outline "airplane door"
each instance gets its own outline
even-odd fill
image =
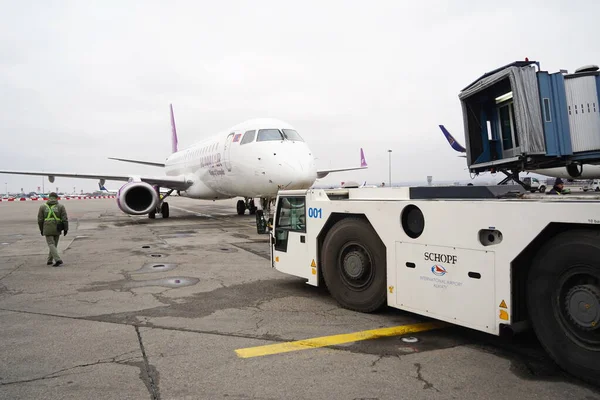
[[[234,133],[230,133],[226,139],[223,152],[223,163],[225,167],[228,171],[231,171],[232,167],[230,159],[230,153],[232,145],[232,141],[234,136]]]

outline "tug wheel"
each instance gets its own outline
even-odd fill
[[[321,260],[323,277],[331,295],[342,307],[361,312],[373,312],[386,305],[387,296],[386,263],[386,249],[376,233],[369,223],[364,220],[355,218],[346,218],[336,223],[328,233],[323,243]]]
[[[529,272],[527,301],[530,318],[535,332],[542,345],[558,365],[573,376],[591,383],[600,382],[600,304],[600,231],[574,230],[559,234],[550,240],[538,253]]]

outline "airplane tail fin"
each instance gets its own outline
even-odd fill
[[[466,153],[466,149],[453,137],[443,125],[439,125],[439,126],[451,147],[457,152]]]
[[[335,172],[349,171],[354,170],[364,169],[368,168],[368,166],[365,158],[363,149],[361,147],[360,152],[361,163],[360,167],[340,168],[332,169],[318,170],[317,173],[317,179],[321,179],[325,177],[330,173]]]
[[[102,183],[98,183],[99,189],[101,191],[107,191],[107,190]]]
[[[361,164],[361,168],[365,168],[367,167],[367,163],[364,154],[362,147],[360,150]]]
[[[173,108],[171,103],[170,105],[171,126],[172,128],[172,153],[174,153],[178,151],[178,141],[175,122]]]

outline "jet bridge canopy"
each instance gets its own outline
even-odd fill
[[[521,170],[564,166],[573,163],[583,163],[600,162],[600,109],[597,104],[600,93],[600,79],[597,66],[588,66],[578,70],[573,74],[567,74],[563,71],[552,73],[541,71],[539,61],[517,61],[484,74],[461,91],[460,95],[466,143],[467,161],[471,172],[480,172],[492,170]]]

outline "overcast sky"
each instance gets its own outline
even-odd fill
[[[187,1],[1,1],[0,21],[0,169],[125,174],[161,174],[161,169],[107,160],[111,156],[163,161],[170,152],[169,103],[173,103],[181,148],[251,117],[275,117],[293,124],[310,145],[320,168],[359,165],[359,147],[364,148],[369,170],[331,175],[319,184],[353,180],[377,183],[388,180],[388,149],[392,149],[393,181],[423,181],[432,174],[434,181],[470,179],[464,160],[448,146],[437,125],[443,122],[464,145],[462,117],[458,95],[461,89],[485,72],[526,57],[541,62],[542,69],[552,72],[600,63],[597,18],[600,12],[599,1],[461,1],[459,6],[440,1]],[[1,193],[7,181],[10,192],[38,190],[43,178],[0,175]],[[58,178],[54,185],[45,180],[46,188],[96,190],[96,181]],[[117,189],[119,182],[107,182],[107,187]]]

